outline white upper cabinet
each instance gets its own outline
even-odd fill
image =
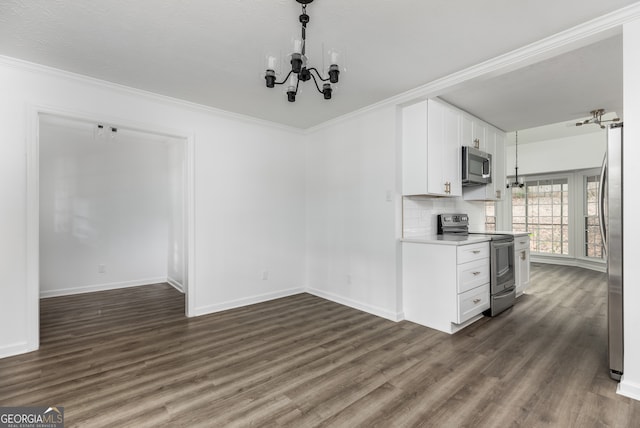
[[[484,122],[474,117],[467,114],[462,114],[461,121],[461,146],[469,146],[482,151],[487,152],[488,146],[488,138],[487,134],[488,130],[488,125]]]
[[[464,187],[463,191],[463,198],[466,200],[480,200],[487,201],[496,200],[498,201],[503,199],[506,185],[505,168],[505,134],[501,131],[485,123],[477,126],[478,132],[476,138],[484,134],[484,139],[480,139],[480,150],[484,151],[492,155],[491,172],[492,182],[483,186]],[[469,119],[475,124],[479,119]]]
[[[403,195],[463,196],[467,200],[501,200],[504,194],[505,182],[505,174],[504,133],[490,125],[446,103],[436,99],[429,99],[402,108]],[[492,183],[480,186],[462,187],[461,178],[462,146],[471,146],[492,155]]]
[[[409,195],[462,196],[461,179],[461,112],[439,101],[429,99],[402,108],[403,190],[403,195]]]

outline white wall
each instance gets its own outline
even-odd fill
[[[395,107],[385,107],[322,127],[308,136],[306,161],[307,247],[307,285],[314,294],[391,319],[396,319],[400,316],[396,259],[399,217],[397,207],[400,201],[397,195],[396,112]]]
[[[167,261],[170,205],[169,194],[168,146],[157,137],[129,132],[121,128],[115,134],[108,129],[98,135],[96,124],[43,115],[40,122],[40,294],[44,297],[116,288],[126,286],[164,282],[167,277]],[[104,266],[104,272],[99,272],[99,265]]]
[[[185,158],[186,141],[170,143],[168,149],[168,177],[169,207],[169,219],[167,265],[167,273],[168,281],[175,287],[184,291],[186,286],[186,275],[187,257],[185,235],[184,231],[186,202],[185,185],[186,179],[185,175],[186,171],[185,168],[186,156]]]
[[[28,264],[26,243],[33,230],[27,230],[27,142],[35,122],[34,106],[91,117],[108,123],[134,125],[142,129],[157,130],[177,130],[175,135],[193,136],[195,157],[194,194],[195,239],[193,255],[194,275],[189,280],[194,314],[201,314],[302,291],[304,281],[305,224],[304,145],[298,133],[288,128],[279,127],[125,88],[4,58],[0,58],[0,163],[0,237],[0,271],[4,280],[0,292],[0,357],[34,349],[37,329],[37,295],[26,286],[37,268]],[[268,280],[262,280],[262,270],[269,270]]]
[[[526,175],[592,168],[601,166],[606,148],[606,133],[603,129],[602,132],[598,132],[563,138],[523,144],[518,144],[518,158],[519,174]],[[508,176],[515,175],[515,146],[508,145],[506,149],[506,172]]]
[[[640,264],[636,262],[640,256],[637,243],[640,242],[640,228],[634,227],[640,208],[640,194],[634,184],[637,173],[637,165],[635,161],[640,157],[640,91],[640,19],[623,26],[623,53],[624,115],[623,176],[630,185],[623,185],[623,209],[624,229],[623,252],[625,261],[623,266],[624,298],[624,374],[618,391],[640,401],[640,337],[637,330],[640,325],[640,282]]]

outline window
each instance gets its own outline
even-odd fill
[[[599,187],[600,175],[591,175],[585,177],[584,194],[584,256],[594,258],[603,258],[603,245],[600,232],[599,215]]]
[[[496,232],[496,201],[486,201],[485,204],[485,231],[490,232]]]
[[[529,180],[523,188],[513,188],[512,193],[512,227],[514,231],[528,231],[531,236],[531,251],[539,253],[569,255],[569,191],[568,178]]]

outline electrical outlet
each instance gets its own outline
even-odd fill
[[[263,270],[265,271],[262,271],[262,280],[268,280],[268,278],[269,272],[267,270]]]
[[[104,264],[99,264],[98,267],[98,273],[105,273],[106,271],[106,265]]]

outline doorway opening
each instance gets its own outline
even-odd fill
[[[188,202],[190,191],[188,137],[48,113],[38,113],[35,164],[34,168],[37,174],[36,192],[30,192],[30,201],[36,203],[35,218],[37,245],[30,252],[30,257],[35,259],[37,299],[155,284],[169,284],[184,294],[185,314],[189,315],[189,237],[190,209]],[[35,326],[35,345],[39,342],[39,326]]]

